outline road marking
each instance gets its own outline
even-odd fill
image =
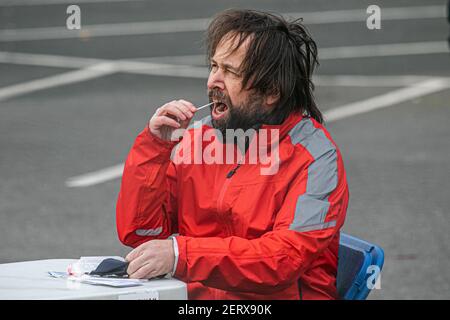
[[[69,178],[65,183],[67,187],[85,187],[94,185],[106,182],[121,177],[124,167],[123,163],[118,165],[112,166],[101,170],[89,173],[84,174],[76,177]]]
[[[295,18],[299,18],[303,17],[305,25],[316,24],[331,24],[338,23],[359,22],[366,21],[367,17],[366,8],[362,8],[360,9],[327,11],[310,12],[288,13],[282,15],[294,17]],[[425,19],[443,18],[446,17],[446,7],[444,6],[435,5],[433,6],[421,6],[399,7],[385,7],[383,6],[381,11],[383,21],[394,20]]]
[[[6,29],[0,31],[0,42],[47,40],[78,38],[86,38],[116,36],[133,35],[143,35],[188,32],[197,32],[206,30],[211,18],[200,18],[198,19],[166,20],[156,21],[119,23],[88,25],[83,25],[81,31],[69,30],[64,26],[36,28]],[[366,8],[359,9],[324,11],[316,12],[284,13],[283,15],[287,17],[297,18],[302,17],[306,25],[357,22],[365,21],[367,17]],[[425,19],[446,18],[445,6],[435,6],[395,7],[387,8],[383,8],[382,13],[382,17],[383,21],[412,19]]]
[[[123,72],[145,74],[201,78],[206,77],[207,71],[204,67],[192,65],[204,65],[206,56],[202,55],[172,56],[119,60],[113,60],[63,56],[58,55],[38,54],[0,51],[0,63],[68,68],[82,68],[101,63],[108,62],[115,63]],[[448,44],[443,41],[431,41],[427,42],[401,43],[354,46],[319,48],[319,60],[378,57],[445,53],[449,53]],[[176,64],[183,63],[184,65]],[[168,61],[173,63],[166,63]]]
[[[342,86],[353,87],[402,87],[412,85],[425,80],[435,78],[431,76],[409,75],[398,76],[394,75],[381,76],[375,75],[317,75],[313,77],[313,81],[316,86],[338,87]],[[124,73],[141,74],[145,74],[151,76],[163,76],[187,78],[206,79],[208,75],[208,69],[203,67],[180,65],[160,64],[152,63],[148,66],[146,62],[120,61],[117,66],[117,69]],[[450,77],[442,77],[442,81],[450,85]]]
[[[319,60],[342,59],[354,58],[375,57],[395,56],[404,55],[419,55],[423,54],[450,53],[447,42],[443,41],[428,41],[426,42],[404,43],[384,44],[372,45],[352,46],[329,48],[319,48],[318,52]]]
[[[87,39],[97,37],[124,36],[127,35],[142,35],[172,33],[200,31],[204,31],[211,19],[185,19],[183,20],[170,20],[142,22],[115,23],[109,24],[83,25],[81,30],[68,30],[65,26],[36,28],[8,29],[0,31],[0,42],[34,41],[39,40],[71,39],[76,38]]]
[[[316,86],[341,87],[339,86],[348,87],[402,87],[414,85],[420,82],[434,78],[431,76],[409,75],[403,75],[401,76],[393,75],[382,76],[374,75],[319,75],[313,78],[313,81]],[[450,88],[450,77],[442,77],[441,80]]]
[[[383,94],[360,101],[332,109],[327,111],[324,115],[327,122],[331,122],[364,113],[391,106],[426,95],[449,88],[448,80],[437,78],[433,78],[418,83],[408,87],[399,89]]]
[[[396,105],[400,103],[449,88],[450,86],[448,79],[432,78],[420,82],[405,88],[394,90],[390,92],[349,104],[344,105],[324,112],[324,117],[328,123],[375,110]],[[122,177],[124,163],[118,165],[97,171],[92,172],[83,175],[70,178],[65,182],[68,187],[87,187]]]
[[[123,60],[117,62],[117,67],[120,71],[128,73],[139,74],[143,74],[157,76],[166,76],[188,78],[195,78],[206,79],[208,75],[208,68],[204,67],[192,66],[185,65],[163,64],[152,63],[135,61],[129,61]]]
[[[99,59],[79,57],[63,56],[59,55],[41,54],[26,53],[14,52],[0,51],[0,63],[11,64],[25,65],[44,66],[48,67],[71,68],[83,68],[88,67],[92,65],[107,62],[112,62],[112,60]]]
[[[82,68],[82,69],[9,86],[0,89],[0,101],[37,91],[56,87],[68,84],[85,81],[118,72],[122,72],[136,74],[145,74],[155,76],[165,76],[206,79],[208,71],[205,67],[190,66],[138,61],[128,60],[108,60],[74,57],[51,55],[4,52],[0,52],[0,63],[8,63],[32,65],[73,68]],[[415,84],[431,77],[410,75],[402,76],[371,76],[349,75],[341,75],[331,76],[323,75],[314,77],[314,81],[317,86],[345,86],[368,87],[396,87]],[[450,78],[442,78],[443,82],[450,83]]]
[[[74,68],[85,67],[82,69],[6,87],[0,89],[0,101],[23,94],[58,86],[87,80],[117,72],[141,73],[155,75],[180,76],[194,78],[206,78],[206,68],[202,67],[176,65],[126,60],[104,60],[74,57],[0,52],[0,62],[39,65],[56,66],[61,67],[65,66]],[[429,78],[421,76],[365,76],[342,75],[338,76],[316,76],[317,85],[392,86],[410,85],[409,87],[400,89],[375,97],[343,106],[328,111],[323,114],[328,122],[386,107],[450,87],[450,78]],[[94,185],[121,177],[123,167],[123,163],[105,169],[70,178],[66,182],[67,187],[84,187]]]
[[[388,56],[433,54],[446,53],[450,52],[447,41],[426,41],[424,42],[394,43],[390,44],[381,44],[352,46],[330,47],[320,47],[318,50],[319,61],[326,60],[357,58],[382,57]],[[201,65],[205,64],[205,55],[182,55],[180,56],[169,56],[145,58],[140,58],[136,61],[144,62],[163,63],[171,62],[175,64],[196,65]]]
[[[95,65],[82,69],[68,72],[43,78],[29,81],[28,82],[12,85],[6,87],[0,88],[0,101],[2,101],[21,95],[37,91],[74,83],[89,80],[111,74],[115,72],[114,64],[110,63],[104,63]]]

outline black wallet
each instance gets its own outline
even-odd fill
[[[112,258],[107,258],[100,263],[95,270],[92,271],[88,274],[90,275],[108,277],[128,277],[127,270],[129,262],[127,262],[119,260]]]

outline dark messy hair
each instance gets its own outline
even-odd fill
[[[314,68],[318,65],[317,54],[317,46],[302,23],[302,18],[289,21],[278,15],[252,10],[230,9],[217,14],[210,24],[206,34],[207,62],[210,63],[218,45],[224,36],[237,37],[236,46],[228,51],[231,53],[238,49],[248,37],[250,41],[247,52],[239,70],[242,77],[242,87],[255,91],[265,96],[275,94],[278,98],[278,107],[273,111],[281,115],[277,118],[282,121],[293,112],[300,112],[322,123],[323,117],[315,102],[313,94],[314,86],[311,79]]]

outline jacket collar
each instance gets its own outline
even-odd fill
[[[284,139],[284,138],[288,133],[298,122],[302,120],[303,117],[301,113],[291,113],[285,120],[282,124],[278,125],[273,125],[263,124],[260,129],[267,129],[265,130],[278,129],[279,131],[279,139],[280,141]]]

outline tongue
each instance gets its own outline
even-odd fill
[[[221,118],[225,115],[228,110],[228,106],[224,104],[218,103],[220,104],[215,104],[213,110],[212,115],[215,121]]]

